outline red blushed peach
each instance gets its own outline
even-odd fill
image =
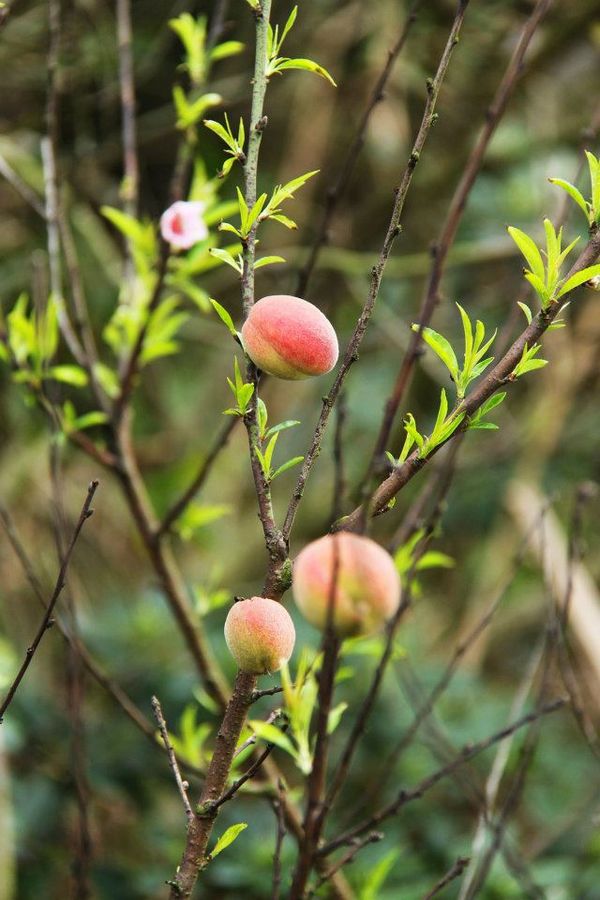
[[[278,602],[267,598],[253,597],[235,603],[228,612],[224,628],[226,642],[232,655],[243,672],[258,675],[277,671],[290,659],[295,643],[295,630],[293,622],[287,610]]]
[[[272,375],[289,380],[298,380],[327,373],[333,368],[337,360],[339,351],[337,336],[330,322],[316,306],[300,298],[287,295],[273,295],[262,298],[252,308],[241,332],[245,351],[258,368]]]
[[[306,546],[296,559],[293,576],[293,591],[297,606],[310,623],[321,629],[326,627],[329,603],[333,593],[333,627],[338,636],[345,637],[370,634],[381,627],[397,610],[400,600],[400,580],[392,558],[382,547],[369,538],[350,533],[341,532],[323,537]]]

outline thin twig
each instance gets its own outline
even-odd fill
[[[207,772],[199,803],[188,825],[186,844],[180,864],[174,877],[171,882],[170,900],[180,900],[191,896],[200,870],[207,862],[206,851],[208,843],[218,811],[217,801],[221,798],[226,784],[235,750],[246,716],[256,682],[256,676],[238,672],[232,694],[216,738],[215,747]]]
[[[247,771],[244,774],[234,781],[228,790],[210,806],[210,811],[216,811],[225,803],[232,799],[242,786],[254,776],[275,747],[274,743],[267,743],[264,749]]]
[[[525,25],[492,102],[485,115],[485,122],[476,140],[453,196],[443,225],[432,251],[432,265],[418,320],[418,330],[411,333],[410,342],[395,383],[393,391],[386,405],[382,422],[365,482],[368,482],[387,446],[395,417],[409,384],[411,376],[421,345],[423,328],[428,325],[439,301],[439,289],[448,255],[453,244],[472,188],[480,171],[488,145],[505,111],[511,96],[523,72],[525,54],[536,31],[552,0],[539,0]]]
[[[383,821],[395,815],[407,804],[414,800],[419,799],[440,781],[470,760],[518,730],[544,716],[553,713],[568,703],[564,698],[559,698],[522,717],[510,725],[479,742],[466,744],[456,758],[424,779],[412,790],[401,790],[395,800],[380,810],[364,822],[330,841],[318,850],[319,855],[325,856],[342,846],[346,845],[364,833],[376,827]]]
[[[348,344],[333,384],[323,401],[322,410],[315,429],[311,445],[306,454],[286,515],[283,527],[283,538],[288,541],[298,508],[303,496],[306,483],[313,465],[319,454],[323,437],[330,415],[350,368],[357,359],[359,349],[377,300],[386,265],[397,237],[400,233],[403,209],[411,182],[430,130],[436,119],[435,109],[439,93],[448,68],[453,50],[456,45],[469,0],[460,0],[454,21],[434,78],[427,81],[427,98],[423,115],[400,185],[397,189],[391,217],[383,245],[376,263],[372,269],[368,295],[352,336]]]
[[[276,835],[275,848],[273,858],[273,882],[271,900],[280,900],[281,886],[281,858],[283,841],[286,834],[285,818],[283,812],[282,796],[285,790],[285,786],[282,779],[279,779],[277,787],[278,789],[277,798],[272,800],[272,805],[276,818],[277,828]]]
[[[121,188],[121,192],[126,212],[134,218],[137,214],[139,183],[139,164],[137,150],[136,121],[136,106],[134,68],[132,44],[132,28],[130,0],[117,0],[117,32],[119,67],[119,74],[122,120],[123,162],[124,178]]]
[[[150,326],[152,315],[160,303],[165,280],[170,252],[169,245],[161,239],[156,279],[152,293],[145,311],[145,321],[139,329],[135,342],[123,363],[120,381],[120,392],[114,403],[113,416],[115,427],[119,426],[125,412],[134,387],[140,359],[147,333]]]
[[[296,293],[300,297],[305,296],[311,276],[316,266],[321,249],[327,243],[328,233],[334,212],[350,180],[364,143],[366,133],[372,114],[378,105],[384,98],[384,92],[395,63],[405,44],[411,28],[417,17],[417,10],[423,0],[414,0],[396,43],[388,52],[386,62],[374,86],[336,180],[326,193],[324,210],[305,264],[299,272]]]
[[[354,846],[333,865],[320,876],[313,887],[306,893],[306,897],[310,898],[327,882],[339,871],[344,867],[352,863],[357,855],[364,847],[382,840],[384,836],[382,832],[371,832],[362,839],[358,839],[354,842]]]
[[[450,869],[423,898],[423,900],[430,900],[437,895],[450,883],[457,878],[460,877],[466,867],[469,863],[469,857],[459,857]]]
[[[576,289],[562,296],[560,301],[541,309],[504,355],[488,374],[483,377],[473,391],[462,401],[457,404],[451,414],[457,416],[464,413],[465,425],[461,425],[449,440],[467,428],[469,418],[500,388],[514,381],[513,371],[521,358],[525,345],[530,347],[537,343],[566,304],[572,300]],[[387,510],[390,502],[448,441],[445,441],[432,450],[427,456],[421,457],[418,450],[410,454],[404,463],[394,468],[391,473],[374,492],[371,505],[371,515],[376,516]],[[595,229],[588,243],[566,276],[567,279],[593,264],[600,254],[600,229]],[[339,527],[345,530],[360,530],[362,524],[363,508],[362,504],[340,522]]]
[[[160,702],[156,696],[152,696],[151,701],[152,709],[160,731],[177,787],[180,794],[188,822],[193,818],[194,814],[190,804],[187,792],[188,784],[182,778],[174,751],[169,738],[168,730]]]
[[[303,823],[304,839],[300,845],[290,893],[290,900],[301,900],[305,895],[307,882],[310,875],[328,807],[323,803],[324,796],[327,764],[329,728],[329,715],[333,699],[335,679],[341,642],[334,630],[335,607],[337,598],[340,555],[338,539],[334,537],[331,579],[328,591],[328,602],[324,636],[322,642],[322,662],[318,677],[317,718],[315,740],[311,771],[308,776],[306,810]]]
[[[10,705],[25,674],[45,633],[53,623],[52,615],[57,601],[65,585],[67,571],[75,545],[85,522],[94,513],[91,504],[99,482],[95,480],[90,483],[84,503],[70,542],[63,559],[53,593],[48,604],[41,623],[33,640],[26,652],[25,658],[0,708],[0,723],[2,723],[4,715]]]
[[[181,496],[172,505],[164,516],[157,532],[157,536],[170,532],[175,523],[202,488],[208,477],[217,458],[227,443],[238,421],[238,417],[231,416],[220,431],[206,457],[202,462],[196,475]]]
[[[86,900],[93,894],[90,881],[93,849],[90,825],[91,790],[86,767],[86,745],[83,712],[85,681],[82,660],[78,650],[79,631],[73,589],[66,585],[65,592],[65,604],[72,634],[76,640],[67,643],[67,702],[71,724],[70,746],[71,752],[71,767],[78,809],[78,825],[74,840],[75,845],[71,867],[74,879],[74,893],[78,900]],[[67,531],[62,496],[60,453],[58,444],[54,439],[50,445],[50,474],[55,512],[55,537],[59,565],[65,557],[64,535]]]
[[[334,434],[333,451],[334,471],[331,522],[335,522],[342,515],[344,506],[346,487],[344,460],[344,449],[343,434],[347,413],[347,406],[345,394],[341,392],[336,408],[336,418]]]

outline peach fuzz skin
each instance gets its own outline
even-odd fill
[[[257,675],[276,672],[288,661],[292,654],[295,642],[295,630],[293,622],[287,610],[278,602],[267,598],[253,597],[235,603],[228,612],[224,628],[226,644],[242,672]]]
[[[270,374],[286,380],[299,380],[329,372],[336,364],[339,352],[337,337],[332,325],[322,312],[314,305],[300,298],[287,295],[272,295],[260,299],[252,308],[241,332],[245,351],[258,368]]]
[[[305,547],[297,557],[294,567],[293,590],[296,604],[308,622],[323,630],[326,626],[335,568],[334,542],[337,543],[337,574],[334,597],[333,626],[337,635],[341,638],[369,634],[380,628],[397,610],[400,600],[400,580],[392,558],[382,547],[369,538],[349,533],[341,532],[320,538]]]

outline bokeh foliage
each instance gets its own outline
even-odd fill
[[[433,684],[451,653],[508,573],[522,537],[506,505],[507,487],[516,476],[528,478],[552,499],[566,527],[579,483],[598,480],[598,299],[590,292],[580,298],[564,330],[549,335],[543,352],[552,364],[513,391],[499,413],[500,433],[475,432],[466,439],[435,545],[457,563],[422,575],[420,596],[401,631],[401,647],[335,819],[339,827],[378,778],[379,766],[411,717],[415,693]],[[575,178],[583,133],[598,119],[597,82],[600,24],[595,0],[555,3],[532,45],[526,72],[486,156],[449,262],[435,328],[459,338],[460,326],[453,300],[493,327],[518,327],[515,301],[522,291],[521,258],[504,228],[509,223],[541,238],[543,216],[554,216],[562,199],[546,177]],[[429,265],[429,249],[530,3],[517,0],[474,0],[440,100],[438,117],[409,195],[402,234],[388,268],[372,325],[347,384],[346,465],[350,486],[363,474],[384,403],[409,338]],[[298,232],[266,226],[260,250],[286,257],[288,264],[258,271],[258,293],[291,292],[319,211],[392,40],[407,14],[404,2],[305,2],[290,42],[294,53],[309,52],[334,74],[338,88],[303,73],[274,79],[267,98],[269,125],[261,156],[262,181],[271,186],[318,168],[293,205]],[[198,746],[196,725],[217,721],[203,703],[193,671],[115,485],[103,477],[93,522],[82,537],[71,575],[83,635],[107,669],[146,712],[153,692],[159,695],[173,731]],[[76,821],[65,694],[65,645],[50,633],[0,733],[0,852],[0,898],[64,898],[68,893]],[[121,150],[117,51],[113,5],[90,1],[64,3],[65,32],[60,81],[60,163],[93,321],[99,333],[114,309],[122,270],[122,243],[99,209],[120,206]],[[96,896],[113,900],[158,897],[180,851],[184,820],[166,762],[89,680],[85,716]],[[330,314],[343,344],[355,322],[424,100],[424,81],[435,68],[452,17],[452,2],[425,3],[371,124],[349,191],[341,202],[309,296]],[[216,316],[190,304],[178,355],[149,366],[136,399],[135,428],[143,471],[158,509],[163,511],[189,480],[222,421],[232,366],[232,342]],[[553,900],[599,897],[600,845],[594,826],[600,786],[597,762],[566,711],[546,720],[523,799],[509,829],[509,841],[525,857],[532,877]],[[389,783],[410,785],[448,757],[448,747],[484,737],[502,726],[546,620],[548,592],[535,561],[523,563],[490,630],[480,640]],[[214,468],[195,515],[174,545],[217,657],[234,674],[221,633],[230,596],[252,594],[260,588],[265,566],[244,435],[239,427]],[[476,822],[471,783],[482,784],[493,757],[487,753],[457,782],[449,779],[387,827],[385,841],[363,852],[348,872],[358,889],[389,865],[385,884],[362,896],[418,898],[469,848]],[[167,202],[177,140],[171,91],[182,55],[167,20],[184,9],[211,14],[212,4],[142,2],[133,3],[142,213],[156,221]],[[4,368],[0,373],[0,491],[46,584],[50,585],[56,567],[47,421],[23,399]],[[0,154],[39,198],[44,190],[39,146],[44,120],[48,31],[45,4],[22,2],[0,35],[3,103],[0,115]],[[207,897],[268,897],[275,820],[268,804],[247,794],[225,810],[217,832],[239,820],[251,825],[207,871]],[[48,279],[44,222],[6,180],[0,178],[0,296],[6,312],[21,291],[45,294]],[[39,610],[5,539],[0,542],[0,676],[8,678],[35,628]],[[246,43],[245,53],[220,63],[209,88],[223,96],[232,123],[247,115],[253,32],[245,3],[230,4],[226,36]],[[291,384],[270,380],[264,391],[272,422],[296,418],[302,423],[281,437],[289,457],[306,452],[324,382]],[[331,433],[309,485],[293,540],[292,552],[329,526],[332,497]],[[432,422],[445,373],[432,354],[423,356],[409,402],[419,422]],[[98,470],[74,448],[63,447],[64,506],[74,515],[84,485]],[[201,285],[239,320],[239,287],[229,267],[209,272]],[[374,662],[368,655],[350,657],[355,676],[339,684],[339,698],[351,704],[338,731],[342,736]],[[491,900],[524,896],[500,856],[481,895]],[[377,538],[389,539],[427,475],[422,475],[375,528]],[[586,565],[597,580],[599,505],[590,503],[585,518]],[[220,143],[206,130],[199,146],[210,174],[222,164]],[[274,486],[276,511],[283,513],[294,475],[285,472]],[[316,646],[318,635],[295,616],[300,642]],[[584,231],[576,210],[566,229],[570,238]],[[234,199],[235,168],[221,194]],[[266,716],[274,701],[263,700],[252,716]],[[292,840],[284,843],[284,865],[292,865]],[[63,385],[63,399],[77,403],[77,392]],[[585,145],[598,154],[597,140],[589,133]],[[393,453],[401,450],[401,428],[396,431]],[[282,18],[293,4],[277,2]]]

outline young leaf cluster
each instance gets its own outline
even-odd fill
[[[304,456],[293,457],[275,469],[272,468],[273,455],[277,441],[281,432],[299,424],[298,420],[288,420],[268,428],[268,414],[266,404],[259,398],[257,406],[257,413],[259,429],[259,446],[255,446],[255,451],[264,475],[267,482],[271,482],[280,475],[294,466],[304,461]]]
[[[495,339],[496,331],[486,342],[485,337],[485,327],[481,321],[477,320],[474,328],[464,308],[457,303],[457,307],[461,316],[464,335],[464,355],[462,367],[460,366],[456,355],[449,341],[440,334],[428,327],[423,328],[421,332],[424,340],[431,348],[446,366],[455,385],[458,400],[462,400],[470,383],[482,374],[493,361],[493,357],[483,358]],[[415,323],[412,327],[415,332],[419,332],[419,325]]]
[[[206,81],[210,67],[215,62],[243,51],[244,45],[238,41],[227,41],[208,49],[206,45],[207,29],[207,21],[205,15],[195,18],[189,13],[185,12],[170,20],[169,25],[178,36],[182,43],[184,51],[184,61],[181,67],[188,73],[192,88],[188,95],[181,86],[176,85],[172,93],[177,116],[177,128],[189,132],[192,140],[194,127],[210,108],[219,105],[223,98],[217,93],[199,93],[199,89]]]
[[[237,187],[238,209],[240,221],[239,228],[228,222],[222,222],[219,227],[221,231],[231,232],[241,240],[246,241],[253,230],[261,223],[269,219],[276,221],[290,229],[297,228],[296,222],[281,213],[281,204],[285,201],[294,197],[295,192],[319,171],[315,170],[304,174],[282,185],[277,185],[269,199],[267,193],[262,193],[251,208],[248,207],[241,190]],[[271,256],[256,260],[255,269],[276,262],[285,262],[282,257]]]
[[[557,232],[550,220],[546,218],[544,222],[546,241],[546,249],[541,252],[531,237],[521,230],[511,226],[507,230],[523,255],[528,265],[524,272],[524,276],[534,289],[544,310],[566,294],[600,274],[600,264],[588,267],[568,278],[561,275],[564,262],[577,243],[578,238],[562,249],[562,228]]]
[[[438,568],[453,568],[455,564],[453,558],[439,551],[430,550],[417,557],[417,549],[426,534],[425,529],[417,529],[407,541],[397,549],[394,555],[394,562],[398,572],[403,579],[410,575],[410,583],[413,596],[417,599],[421,594],[421,586],[415,577],[416,573]]]
[[[21,293],[0,329],[3,333],[3,341],[0,345],[0,359],[13,365],[13,380],[36,390],[40,388],[44,380],[53,380],[77,387],[84,387],[88,381],[88,376],[84,369],[76,365],[56,364],[52,363],[58,349],[59,333],[57,299],[51,294],[44,310],[39,311],[29,305],[29,297]]]
[[[235,407],[224,410],[224,415],[245,416],[248,410],[251,399],[254,394],[255,386],[251,382],[246,383],[242,377],[237,357],[234,357],[234,378],[233,382],[228,376],[227,381],[237,403]]]
[[[233,132],[226,112],[224,116],[225,122],[225,126],[216,120],[204,119],[204,126],[221,138],[227,149],[225,151],[228,157],[225,161],[217,177],[222,178],[229,174],[235,162],[237,161],[243,164],[245,160],[244,145],[245,147],[245,129],[243,119],[240,118],[237,134],[236,136]]]
[[[588,163],[590,178],[590,187],[591,191],[589,200],[585,199],[580,191],[574,185],[569,182],[559,178],[550,178],[549,181],[565,190],[580,208],[584,214],[589,227],[592,228],[600,223],[600,159],[590,152],[585,150]]]
[[[284,41],[294,25],[297,17],[298,6],[294,6],[280,34],[278,25],[273,29],[269,24],[267,43],[267,59],[266,74],[267,80],[275,74],[279,74],[286,70],[296,69],[313,72],[329,81],[332,85],[337,86],[334,80],[326,69],[312,60],[305,58],[292,58],[280,55]]]
[[[290,755],[301,772],[306,775],[311,772],[313,761],[314,738],[311,732],[311,721],[317,704],[318,688],[316,673],[320,665],[320,656],[315,659],[308,648],[304,648],[300,656],[295,681],[292,681],[287,665],[283,667],[281,674],[286,713],[289,726],[289,735],[274,725],[258,721],[253,721],[249,723],[259,736],[282,749]],[[340,703],[329,712],[328,733],[334,733],[348,704]]]

